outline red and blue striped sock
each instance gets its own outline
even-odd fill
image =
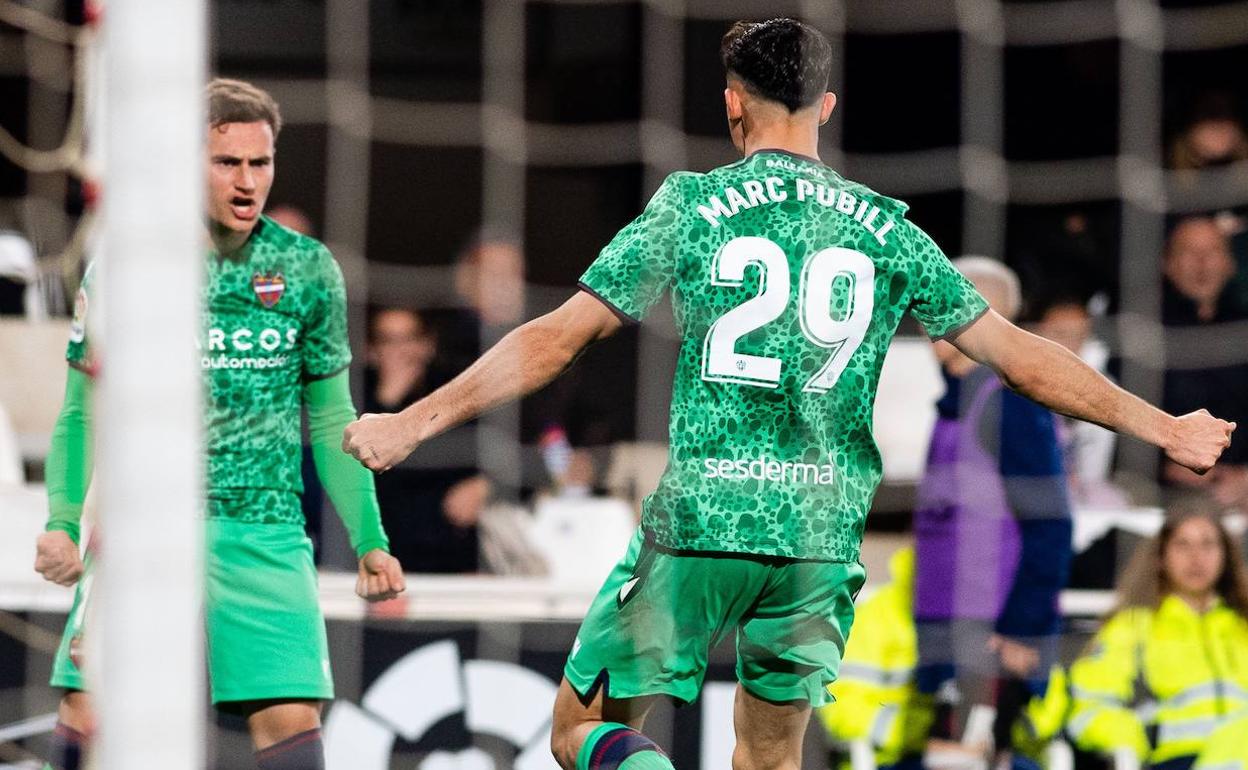
[[[582,745],[577,760],[577,770],[674,770],[672,762],[656,744],[644,735],[623,724],[607,722],[600,725],[591,732]]]

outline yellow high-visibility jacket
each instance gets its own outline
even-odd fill
[[[1081,750],[1109,753],[1125,747],[1134,750],[1139,757],[1152,763],[1198,755],[1220,725],[1248,712],[1248,619],[1220,603],[1201,615],[1177,596],[1169,596],[1156,608],[1128,608],[1114,615],[1097,634],[1089,652],[1072,664],[1070,680],[1073,704],[1066,730]]]
[[[829,689],[837,701],[818,710],[818,715],[832,738],[845,743],[865,739],[872,743],[878,765],[893,764],[909,754],[923,751],[934,715],[933,710],[920,704],[913,677],[918,655],[913,609],[914,551],[907,546],[894,554],[890,561],[891,581],[858,606],[836,682]]]
[[[1248,770],[1248,713],[1236,719],[1230,720],[1221,726],[1210,739],[1198,758],[1193,770]]]

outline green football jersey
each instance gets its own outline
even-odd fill
[[[705,174],[679,172],[668,176],[643,213],[613,239],[582,277],[580,285],[627,319],[640,320],[665,291],[670,291],[682,342],[674,377],[668,466],[657,488],[644,502],[643,527],[659,545],[673,549],[746,553],[834,561],[857,561],[866,514],[881,476],[881,461],[872,433],[873,403],[886,350],[905,312],[911,313],[934,339],[956,333],[986,312],[987,303],[926,234],[904,218],[906,205],[846,179],[815,160],[766,149]]]
[[[325,246],[263,217],[241,252],[226,259],[214,252],[207,254],[202,291],[202,330],[196,344],[204,383],[204,427],[208,515],[252,517],[269,522],[303,520],[296,495],[302,492],[301,467],[302,390],[307,381],[336,375],[349,365],[351,357],[347,334],[345,285],[339,267]],[[92,273],[88,270],[77,298],[67,354],[69,363],[90,372],[95,369],[85,325]]]

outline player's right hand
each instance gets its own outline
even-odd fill
[[[344,431],[342,449],[374,472],[383,472],[406,459],[414,450],[416,446],[403,414],[364,414],[357,420],[349,424]]]
[[[396,557],[379,548],[368,551],[360,558],[356,589],[356,594],[370,603],[392,599],[405,590],[405,582],[401,565]]]
[[[1176,418],[1173,422],[1169,438],[1163,448],[1169,459],[1199,474],[1204,474],[1213,467],[1225,449],[1230,446],[1232,434],[1236,427],[1235,423],[1215,418],[1205,408]]]
[[[41,534],[37,539],[34,569],[47,580],[63,586],[72,586],[83,574],[83,564],[80,557],[78,546],[65,531],[53,530]]]

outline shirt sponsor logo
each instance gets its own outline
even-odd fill
[[[264,357],[229,357],[223,354],[214,357],[206,356],[201,357],[201,369],[260,369],[279,368],[285,366],[289,360],[289,356],[283,355]]]
[[[256,272],[252,278],[253,289],[262,305],[266,308],[273,308],[283,296],[286,285],[283,274],[279,272],[275,273],[264,273]]]
[[[291,327],[284,331],[274,328],[265,328],[258,331],[248,328],[242,328],[231,331],[219,328],[208,328],[205,343],[197,342],[197,348],[204,354],[201,358],[201,369],[266,369],[284,367],[289,361],[289,354],[296,346],[298,339],[298,329]]]
[[[826,485],[833,484],[835,480],[835,470],[834,465],[772,460],[764,458],[734,460],[722,458],[705,458],[703,477],[710,479],[746,480],[751,479],[764,481]]]

